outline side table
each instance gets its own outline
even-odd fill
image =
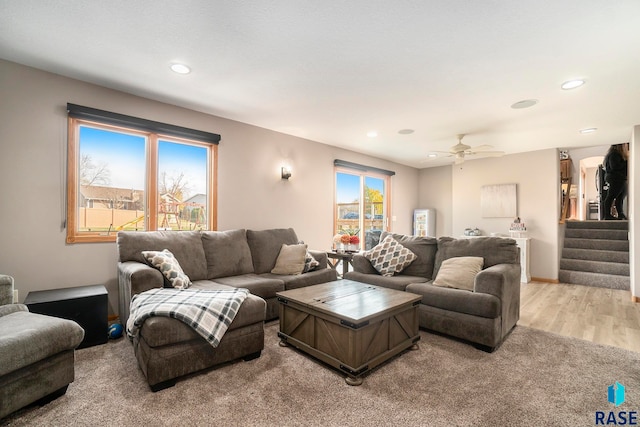
[[[102,285],[91,285],[78,287],[29,292],[24,302],[28,307],[30,312],[48,315],[75,321],[85,330],[85,336],[78,348],[83,348],[106,343],[108,338],[108,294],[106,288]]]
[[[343,278],[345,274],[349,271],[349,266],[353,258],[354,253],[350,252],[345,252],[327,251],[328,263],[329,267],[333,269],[337,269],[338,264],[342,261],[342,273],[340,277]]]

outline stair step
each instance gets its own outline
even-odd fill
[[[622,251],[629,252],[629,244],[628,240],[614,240],[594,239],[572,238],[565,238],[564,243],[564,248],[571,248],[592,249],[601,250]]]
[[[590,286],[615,289],[630,290],[630,278],[626,276],[619,276],[596,273],[588,272],[582,272],[566,270],[559,270],[559,281],[562,283],[576,284]]]
[[[622,251],[604,250],[573,248],[565,247],[562,252],[562,259],[569,259],[598,261],[624,263],[629,264],[629,252]]]
[[[560,264],[560,269],[575,271],[589,272],[606,274],[624,276],[629,276],[629,264],[610,262],[593,261],[587,260],[565,259],[561,259]]]
[[[628,240],[628,234],[627,230],[621,230],[613,229],[615,230],[603,229],[565,229],[565,237],[570,238],[602,239],[615,240]]]
[[[574,229],[609,229],[628,230],[628,220],[604,220],[600,221],[596,220],[579,221],[571,220],[565,222],[567,228]]]

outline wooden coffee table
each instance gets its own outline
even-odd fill
[[[417,308],[421,299],[419,295],[380,287],[349,280],[338,280],[313,286],[279,292],[276,294],[279,302],[280,330],[278,334],[282,346],[291,345],[341,371],[346,374],[346,382],[350,385],[362,385],[362,376],[385,361],[409,348],[418,349],[416,342],[420,340]]]

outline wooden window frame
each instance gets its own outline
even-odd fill
[[[67,178],[66,229],[66,240],[68,244],[82,243],[115,242],[118,232],[114,230],[96,232],[78,231],[78,203],[80,186],[78,181],[79,155],[79,130],[82,125],[143,136],[147,138],[145,162],[145,201],[146,231],[152,231],[157,230],[158,206],[158,140],[200,146],[207,149],[207,163],[208,173],[207,192],[208,199],[207,216],[208,230],[217,230],[217,171],[218,147],[217,143],[208,142],[129,127],[109,124],[103,122],[68,116],[68,122]]]
[[[391,213],[391,177],[396,173],[376,168],[367,168],[363,166],[343,161],[337,160],[334,163],[334,178],[333,231],[335,233],[338,226],[337,180],[338,173],[348,174],[360,177],[361,182],[360,195],[362,198],[364,181],[365,177],[370,177],[383,180],[385,185],[384,206],[384,216],[383,231],[391,232],[391,223],[390,219]],[[362,213],[361,208],[359,214],[360,242],[359,247],[362,248],[365,243],[364,234],[365,230],[360,225],[364,223],[365,219]],[[364,202],[362,199],[360,202],[360,209]],[[355,165],[355,167],[350,166]]]

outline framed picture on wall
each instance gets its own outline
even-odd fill
[[[517,216],[517,184],[498,184],[496,185],[486,185],[481,187],[481,207],[482,217],[487,218],[496,218],[507,217],[512,218]]]

